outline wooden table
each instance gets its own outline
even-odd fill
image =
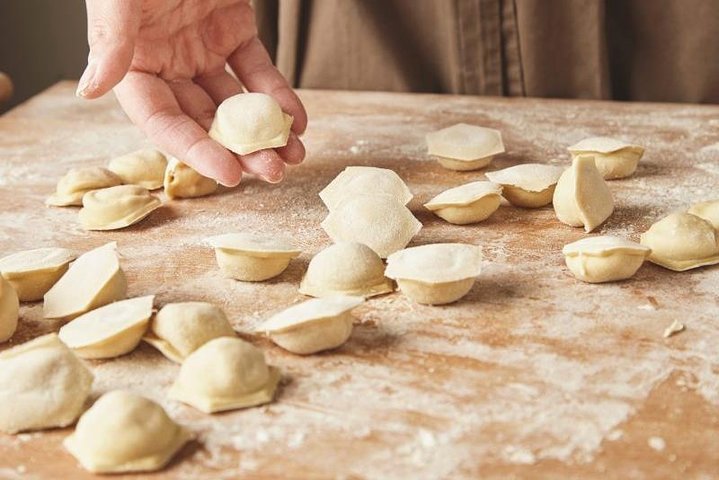
[[[635,238],[658,218],[693,202],[719,196],[719,107],[311,91],[300,92],[312,118],[305,138],[309,158],[281,184],[270,186],[254,180],[207,198],[172,201],[141,224],[121,231],[88,233],[79,229],[76,209],[47,208],[42,203],[69,167],[104,164],[112,157],[143,146],[143,139],[110,97],[92,103],[75,99],[73,83],[60,83],[0,119],[0,254],[44,246],[63,246],[83,251],[116,239],[133,296],[156,293],[158,306],[172,301],[205,300],[223,306],[240,334],[265,350],[269,362],[281,368],[284,378],[275,402],[268,406],[209,416],[164,397],[179,368],[146,345],[116,360],[93,362],[96,394],[123,387],[160,401],[174,417],[198,436],[164,472],[132,478],[230,479],[243,478],[645,478],[711,478],[719,473],[719,267],[676,273],[647,263],[631,281],[594,286],[576,281],[564,267],[560,247],[584,236],[583,231],[558,223],[551,208],[524,210],[505,205],[485,223],[463,227],[448,225],[423,209],[422,203],[445,188],[483,178],[482,172],[457,173],[444,170],[426,156],[423,137],[427,131],[463,121],[501,129],[508,149],[491,168],[501,168],[523,162],[568,163],[565,147],[589,135],[616,135],[648,147],[635,177],[611,183],[617,211],[598,232]],[[409,206],[425,226],[412,243],[469,242],[484,246],[485,269],[470,295],[455,305],[440,307],[419,306],[398,293],[373,299],[356,311],[360,320],[349,342],[337,351],[305,357],[294,356],[249,333],[273,312],[303,298],[295,291],[311,256],[331,243],[319,226],[326,213],[317,193],[346,165],[370,165],[395,169],[416,195]],[[292,234],[304,252],[281,277],[258,285],[221,278],[204,236],[239,230]],[[13,436],[0,435],[0,478],[91,478],[60,445],[70,429]],[[58,322],[42,320],[40,303],[23,306],[20,328],[5,348],[58,328]],[[677,318],[687,325],[686,331],[665,340],[662,331]]]

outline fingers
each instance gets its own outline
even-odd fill
[[[195,83],[202,87],[217,105],[229,97],[242,93],[243,89],[238,80],[228,72],[222,70],[213,74],[205,75],[194,79]]]
[[[282,181],[284,177],[285,167],[285,163],[276,151],[272,149],[258,151],[247,155],[240,156],[240,161],[244,170],[257,176],[270,183],[278,183]]]
[[[161,79],[153,75],[139,72],[130,72],[114,90],[121,105],[131,120],[159,147],[191,166],[201,174],[215,179],[220,183],[227,186],[235,186],[241,181],[242,169],[235,156],[208,136],[206,130],[183,112],[170,87]]]
[[[77,95],[89,99],[100,97],[106,93],[122,80],[131,65],[134,52],[134,42],[139,30],[141,10],[138,0],[87,0],[88,41],[90,48],[87,66],[78,84]]]
[[[280,156],[287,164],[294,165],[300,164],[304,160],[305,154],[305,149],[303,144],[294,132],[290,132],[286,146],[275,149]]]
[[[228,59],[228,63],[237,75],[239,79],[249,91],[266,93],[274,97],[281,106],[283,110],[294,117],[292,130],[299,135],[305,131],[307,124],[307,114],[300,100],[287,81],[272,63],[269,55],[257,37],[254,39],[235,50]]]
[[[207,92],[200,86],[189,80],[180,81],[166,82],[173,93],[182,111],[195,121],[207,131],[210,127],[216,112],[216,104]]]

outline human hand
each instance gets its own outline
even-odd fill
[[[304,159],[305,149],[298,137],[306,128],[307,116],[302,103],[281,74],[273,65],[267,52],[258,39],[254,13],[248,0],[87,0],[89,53],[88,65],[79,82],[78,95],[88,99],[98,98],[113,89],[122,107],[133,122],[141,128],[156,145],[191,166],[199,172],[230,187],[240,183],[242,171],[254,174],[273,184],[284,178],[285,164],[298,164]],[[249,91],[266,93],[274,97],[285,111],[294,117],[291,134],[285,147],[260,151],[247,155],[237,156],[209,137],[207,133],[219,104],[226,98],[242,92],[242,84]],[[224,70],[227,64],[238,78]]]

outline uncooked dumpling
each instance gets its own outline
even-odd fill
[[[66,449],[76,458],[85,469],[95,473],[120,473],[158,470],[165,466],[191,437],[190,433],[171,419],[160,405],[139,395],[125,391],[116,390],[105,394],[97,400],[93,406],[80,417],[74,433],[65,439],[63,443]]]
[[[243,281],[263,281],[279,275],[287,268],[291,260],[299,255],[301,251],[295,247],[290,239],[281,235],[265,235],[253,233],[231,233],[208,238],[207,242],[215,248],[216,260],[222,272],[228,277]]]
[[[170,390],[169,397],[190,405],[206,413],[211,413],[255,406],[271,402],[280,378],[279,370],[266,364],[263,352],[249,343],[237,338],[224,337],[211,340],[189,355],[182,364],[179,375]]]
[[[475,245],[452,243],[432,244],[405,249],[389,256],[387,260],[386,276],[397,281],[400,290],[418,303],[433,305],[440,305],[454,302],[465,296],[471,290],[476,278],[481,273],[481,263],[482,257],[481,248]]]
[[[213,179],[204,176],[185,164],[176,159],[171,157],[168,162],[164,178],[164,191],[168,199],[183,198],[191,198],[205,196],[213,193],[217,190],[218,186],[217,182]]]
[[[104,306],[83,314],[62,327],[59,331],[59,338],[79,356],[87,359],[110,358],[126,354],[133,350],[139,343],[147,329],[152,312],[154,296],[150,295],[116,302]]]
[[[357,195],[343,199],[320,224],[334,242],[349,241],[362,243],[370,247],[383,258],[407,245],[412,238],[418,233],[422,225],[405,206],[388,196]]]
[[[644,152],[644,148],[640,146],[627,143],[613,138],[605,137],[591,137],[583,140],[568,148],[573,158],[581,156],[593,156],[598,170],[604,179],[615,179],[627,177],[633,174],[636,170],[638,163]]]
[[[17,327],[19,312],[19,302],[18,297],[13,287],[4,277],[0,275],[0,343],[5,341],[12,337]]]
[[[583,226],[586,232],[590,232],[603,223],[612,213],[614,209],[612,194],[596,167],[592,156],[583,156],[574,159],[571,166],[561,176],[557,184],[553,198],[553,203],[556,215],[560,221],[571,226],[578,227]]]
[[[595,236],[581,239],[565,246],[562,251],[565,257],[566,264],[575,277],[583,281],[591,283],[601,283],[622,280],[632,277],[637,271],[651,252],[651,249],[638,243],[614,236]]]
[[[162,187],[165,172],[167,165],[167,158],[160,152],[153,149],[142,149],[114,158],[109,162],[108,169],[116,174],[122,179],[123,183],[128,184],[138,185],[149,190],[157,189]]]
[[[460,123],[425,135],[429,154],[435,156],[443,167],[453,170],[463,171],[479,169],[488,166],[496,154],[503,153],[505,149],[500,132],[493,129]]]
[[[360,194],[385,195],[391,197],[403,205],[409,203],[413,196],[406,184],[394,171],[382,168],[359,166],[351,166],[346,168],[319,193],[321,199],[330,211],[340,203],[343,199]]]
[[[652,250],[649,260],[656,264],[675,271],[683,271],[709,265],[719,264],[719,236],[711,223],[697,216],[687,213],[674,213],[653,224],[649,229],[641,235],[641,243]]]
[[[453,224],[464,225],[483,221],[493,214],[499,207],[501,200],[502,187],[492,182],[477,181],[447,190],[434,197],[424,206],[441,218]]]
[[[235,333],[224,312],[217,306],[204,302],[183,302],[167,304],[157,313],[151,323],[150,328],[143,339],[161,352],[169,359],[178,363],[182,363],[186,357],[209,341],[221,337],[234,337]]]
[[[502,196],[515,206],[527,208],[538,208],[551,203],[557,182],[565,169],[558,166],[533,163],[518,165],[504,169],[486,173],[486,177],[493,182],[499,184],[503,187]]]
[[[77,256],[71,251],[63,248],[41,248],[37,249],[19,252],[0,259],[0,272],[10,283],[17,293],[19,300],[26,302],[41,300],[45,294],[59,279],[67,270],[70,262]]]
[[[209,136],[228,149],[240,155],[244,155],[265,149],[281,147],[287,144],[293,117],[283,112],[280,106],[274,98],[262,93],[242,93],[226,99],[219,106],[209,132]]]
[[[110,242],[80,256],[60,279],[44,296],[44,317],[69,320],[91,310],[111,302],[125,298],[127,294],[127,285],[126,278],[118,260],[115,242]]]
[[[54,194],[46,200],[46,204],[54,206],[81,206],[83,195],[89,191],[121,185],[123,182],[119,176],[107,169],[102,167],[84,167],[69,170],[68,173],[59,180]]]
[[[292,306],[274,315],[256,329],[268,335],[272,341],[281,347],[293,353],[305,355],[336,348],[344,344],[351,335],[353,324],[352,310],[364,302],[364,298],[351,296],[333,296],[314,299]]]
[[[83,198],[83,207],[79,213],[80,223],[85,230],[112,230],[124,228],[140,221],[162,205],[159,199],[152,195],[146,188],[135,185],[120,185],[118,186],[88,192]]]
[[[711,223],[715,229],[719,230],[719,199],[715,200],[707,201],[694,204],[688,209],[688,213],[695,215]],[[1,264],[0,269],[1,271]]]
[[[384,265],[380,257],[370,248],[363,244],[355,242],[340,242],[323,250],[313,257],[299,288],[300,293],[315,297],[322,297],[338,295],[344,295],[368,297],[390,292],[394,289],[391,280],[384,277]]]
[[[23,431],[64,427],[73,423],[82,411],[93,381],[93,375],[79,359],[53,333],[35,339],[0,353],[0,431],[11,433]]]

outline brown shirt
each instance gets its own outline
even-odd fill
[[[719,103],[719,0],[255,0],[261,36],[281,70],[296,87],[453,93],[468,94]]]

